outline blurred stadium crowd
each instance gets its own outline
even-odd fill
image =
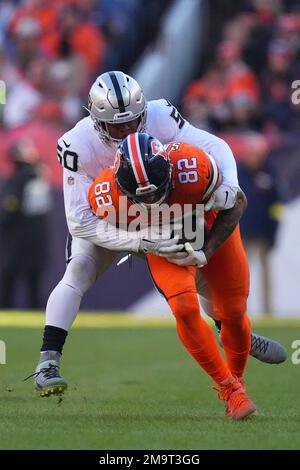
[[[66,125],[73,125],[81,116],[81,103],[86,101],[86,95],[93,80],[101,71],[118,67],[128,69],[144,46],[159,14],[167,2],[155,2],[151,0],[143,4],[137,0],[128,0],[124,3],[120,0],[59,0],[52,2],[45,0],[24,0],[22,1],[2,1],[0,6],[1,74],[4,81],[9,84],[9,92],[11,96],[3,117],[4,127],[15,127],[25,122],[34,116],[59,121]],[[16,103],[20,104],[20,96],[25,96],[24,101],[17,112]]]
[[[299,106],[293,105],[291,98],[291,83],[300,78],[300,1],[268,0],[249,0],[239,2],[238,13],[224,24],[220,40],[213,49],[209,62],[199,78],[190,84],[183,97],[183,110],[196,125],[213,132],[234,132],[257,131],[262,132],[273,143],[279,133],[298,133],[300,128],[300,115]]]
[[[0,4],[0,79],[6,83],[6,105],[1,107],[0,128],[2,127],[1,142],[19,135],[15,131],[23,126],[27,126],[26,131],[27,136],[50,142],[59,134],[72,127],[84,114],[82,106],[86,103],[88,90],[95,77],[105,70],[116,69],[129,70],[151,37],[155,36],[159,23],[157,19],[168,4],[169,0],[141,2],[137,0],[61,0],[54,1],[41,0],[2,0]],[[51,165],[54,159],[49,153],[49,145],[41,145],[41,152]],[[6,170],[5,163],[1,157],[0,169]],[[1,154],[5,153],[7,146],[0,145]],[[59,181],[53,181],[59,185]]]
[[[207,2],[208,22],[204,59],[198,74],[183,93],[180,105],[183,116],[196,126],[217,134],[229,143],[238,162],[241,186],[247,194],[249,207],[242,221],[242,232],[248,249],[258,248],[264,274],[265,311],[271,311],[268,286],[267,259],[268,253],[274,242],[282,202],[288,202],[299,196],[300,162],[299,153],[300,105],[292,102],[292,83],[300,78],[300,0],[211,0]],[[1,0],[0,5],[0,78],[6,85],[6,102],[0,109],[0,184],[5,194],[10,183],[7,176],[19,174],[18,187],[21,192],[27,179],[36,179],[35,191],[44,202],[34,213],[43,217],[51,211],[48,183],[57,189],[61,189],[61,171],[54,154],[57,138],[85,115],[84,107],[89,88],[95,77],[106,70],[121,69],[127,73],[159,31],[159,19],[173,0]],[[15,202],[4,198],[0,218],[0,236],[4,234],[3,213],[10,212]],[[32,172],[20,171],[29,160],[32,164],[40,160],[45,164]],[[35,246],[46,244],[45,239],[35,240]],[[233,14],[223,15],[230,5]],[[46,229],[40,228],[41,237],[45,236]],[[31,306],[40,304],[35,298]]]

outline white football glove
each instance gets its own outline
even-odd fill
[[[207,260],[205,255],[202,250],[197,250],[197,251],[193,249],[190,243],[185,243],[184,247],[186,252],[181,252],[175,253],[167,257],[168,261],[179,266],[195,266],[200,268],[207,264]]]
[[[219,210],[226,210],[231,209],[236,204],[237,194],[240,189],[239,187],[235,187],[225,184],[221,184],[219,188],[216,189],[210,198],[205,205],[204,209],[206,213],[207,212],[214,209]]]
[[[179,236],[177,235],[171,238],[166,239],[162,239],[151,240],[143,238],[140,242],[140,251],[146,254],[151,253],[165,257],[169,256],[170,254],[175,253],[184,249],[184,244],[178,244]]]

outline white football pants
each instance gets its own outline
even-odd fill
[[[56,326],[68,331],[74,321],[79,310],[82,298],[86,291],[91,287],[98,277],[102,275],[111,265],[118,253],[95,245],[88,241],[78,238],[72,238],[69,234],[66,250],[66,257],[67,265],[65,273],[62,279],[54,289],[49,297],[46,308],[46,325]],[[209,292],[203,276],[197,276],[197,288],[200,299],[200,303],[206,314],[213,318],[213,310]]]
[[[102,275],[108,268],[116,257],[118,253],[95,245],[88,241],[78,238],[73,238],[69,235],[67,242],[66,253],[66,257],[67,265],[65,273],[62,279],[54,289],[49,297],[46,308],[46,325],[56,326],[68,331],[74,320],[79,310],[82,298],[86,291],[91,287],[98,277]]]

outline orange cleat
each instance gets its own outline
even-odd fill
[[[223,385],[213,388],[218,391],[218,397],[226,402],[226,417],[235,420],[239,420],[247,418],[254,415],[256,411],[256,405],[251,401],[247,395],[243,379],[234,378]]]

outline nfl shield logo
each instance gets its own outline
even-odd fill
[[[69,176],[67,180],[67,183],[70,185],[74,185],[75,180],[74,179],[73,177]]]

